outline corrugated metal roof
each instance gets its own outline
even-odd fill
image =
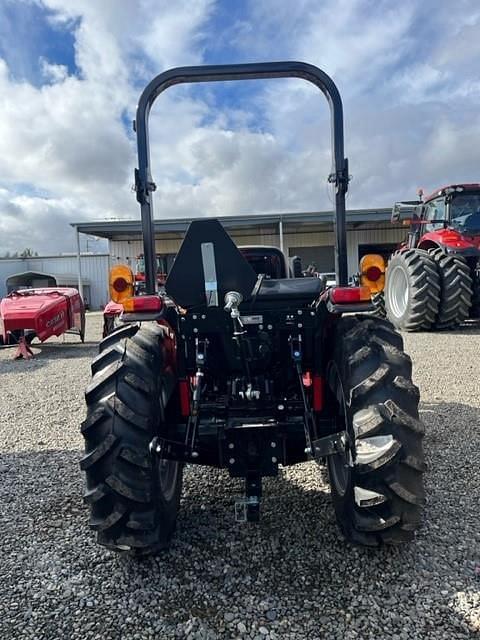
[[[333,223],[333,211],[324,211],[322,212],[304,212],[269,214],[252,214],[237,216],[212,216],[217,219],[227,228],[231,229],[254,226],[277,225],[281,220],[285,225],[292,224],[298,225],[307,224],[318,224]],[[111,220],[71,223],[79,232],[110,239],[123,236],[132,236],[141,234],[141,220]],[[374,209],[351,209],[346,212],[347,223],[377,222],[390,220],[391,208],[378,208]],[[174,232],[184,232],[192,220],[205,219],[205,217],[198,217],[194,218],[184,218],[154,220],[155,231],[159,233]]]

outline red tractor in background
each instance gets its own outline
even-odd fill
[[[375,295],[373,301],[380,315],[385,315],[399,329],[407,331],[434,330],[448,329],[457,326],[467,319],[480,317],[480,184],[456,184],[440,188],[421,200],[395,203],[392,213],[392,222],[402,222],[410,226],[407,238],[389,260],[386,272],[384,291]]]

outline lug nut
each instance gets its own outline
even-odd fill
[[[234,458],[230,458],[229,460],[229,464],[233,465],[235,463],[235,459]]]

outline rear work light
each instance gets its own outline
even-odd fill
[[[111,268],[109,276],[109,284],[110,296],[113,301],[117,303],[123,303],[124,300],[134,295],[134,278],[132,270],[126,265],[118,264]]]
[[[163,301],[158,295],[146,295],[140,296],[131,297],[123,301],[124,312],[129,313],[145,312],[150,313],[159,313],[163,307]]]
[[[367,269],[365,273],[367,279],[371,281],[375,282],[381,277],[382,273],[382,272],[378,266],[372,266],[368,268]]]
[[[114,289],[117,293],[122,293],[128,289],[129,283],[122,277],[118,277],[113,281],[112,285]]]
[[[367,254],[360,260],[360,284],[363,286],[368,287],[371,293],[372,294],[380,292],[384,289],[385,283],[385,260],[381,255],[375,254]]]
[[[358,287],[335,287],[330,290],[330,299],[333,304],[352,304],[370,301],[371,296],[370,289],[365,286]]]

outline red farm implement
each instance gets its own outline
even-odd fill
[[[5,345],[17,345],[15,357],[29,359],[33,355],[29,345],[36,336],[42,343],[52,336],[59,336],[67,332],[78,333],[83,343],[85,327],[85,314],[83,302],[77,290],[72,288],[43,288],[21,290],[11,293],[5,298],[0,301],[0,340]]]

